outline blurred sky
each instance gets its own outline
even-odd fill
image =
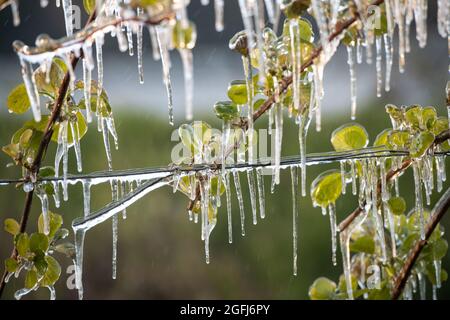
[[[211,238],[211,265],[204,264],[203,243],[200,239],[200,226],[189,222],[185,212],[187,199],[167,189],[159,190],[133,205],[126,221],[120,220],[118,280],[111,280],[111,224],[105,223],[91,230],[86,239],[84,267],[85,297],[89,299],[129,298],[247,298],[286,298],[290,299],[307,298],[308,286],[320,275],[337,280],[342,270],[339,254],[337,267],[333,267],[330,260],[331,245],[328,218],[322,216],[319,209],[312,207],[309,197],[301,198],[299,220],[299,259],[300,271],[298,277],[292,277],[292,221],[289,174],[283,171],[281,183],[274,194],[270,194],[269,178],[266,178],[266,219],[255,226],[251,225],[250,201],[247,188],[243,183],[248,233],[245,238],[239,237],[239,215],[234,190],[232,208],[233,212],[234,240],[232,246],[227,243],[226,213],[221,207],[218,224]],[[114,169],[164,165],[169,163],[172,144],[169,139],[172,128],[167,124],[166,95],[162,84],[160,62],[152,61],[149,37],[145,34],[145,85],[138,84],[136,57],[118,51],[116,39],[107,38],[105,57],[105,86],[110,96],[120,140],[120,149],[113,152]],[[444,89],[448,76],[447,41],[437,35],[435,20],[435,1],[430,1],[428,43],[426,49],[419,49],[415,39],[415,30],[411,32],[411,53],[407,57],[406,73],[399,75],[396,46],[391,91],[380,98],[375,98],[375,65],[357,65],[359,122],[367,128],[372,142],[377,133],[390,125],[383,108],[386,103],[436,105],[440,115],[444,114]],[[212,106],[215,101],[225,99],[228,82],[242,78],[241,59],[228,50],[228,39],[243,27],[236,0],[226,0],[225,30],[222,34],[214,31],[213,7],[200,7],[200,0],[193,0],[189,12],[198,29],[198,44],[194,51],[195,75],[195,119],[213,119]],[[0,12],[0,145],[6,145],[22,119],[31,119],[31,113],[21,116],[9,115],[4,107],[8,92],[21,81],[18,60],[11,49],[11,42],[17,38],[31,45],[38,34],[47,33],[54,37],[62,36],[65,31],[62,10],[51,1],[48,8],[41,9],[37,0],[21,0],[22,25],[13,28],[9,9]],[[345,49],[341,48],[325,70],[325,96],[323,104],[323,130],[318,134],[311,128],[307,143],[308,152],[323,152],[331,149],[329,138],[332,131],[350,118],[350,91]],[[95,129],[88,132],[82,142],[83,172],[89,172],[106,169],[106,162],[101,137]],[[23,193],[12,186],[0,189],[0,221],[7,217],[17,217],[22,209]],[[72,219],[83,214],[81,186],[70,186],[70,200],[57,210],[51,202],[51,209],[64,215],[65,225],[68,229]],[[173,76],[175,98],[176,126],[184,121],[182,69],[177,52],[173,52]],[[297,136],[297,128],[293,121],[286,121],[282,155],[298,154]],[[76,298],[75,292],[66,288],[70,275],[66,268],[71,262],[59,255],[64,270],[56,289],[58,298]],[[356,207],[357,199],[348,192],[336,203],[339,222]],[[92,209],[98,209],[112,198],[108,185],[93,188]],[[411,208],[413,203],[412,175],[408,172],[401,180],[400,190]],[[17,177],[20,173],[17,168],[4,168],[9,161],[7,155],[0,155],[0,177]],[[308,168],[308,185],[322,171],[338,167],[337,163]],[[11,238],[4,232],[0,232],[0,261],[8,255]],[[20,289],[23,283],[20,278],[7,286],[7,297],[11,298],[15,290]],[[52,164],[56,148],[52,143],[46,158],[46,164]],[[40,290],[26,298],[49,298],[46,290]],[[439,293],[440,297],[450,297],[449,286],[447,282]],[[69,157],[70,172],[76,172],[72,150]],[[36,199],[32,215],[34,222],[40,209]],[[442,266],[450,270],[450,259],[448,254]],[[449,219],[444,219],[445,228],[450,228]],[[266,127],[265,119],[256,125]],[[434,192],[432,203],[440,196]],[[28,231],[36,227],[31,223]]]
[[[238,31],[243,29],[237,1],[225,1],[225,30],[219,33],[214,30],[214,16],[212,3],[206,7],[200,5],[200,0],[192,0],[189,9],[190,18],[197,24],[198,40],[194,53],[194,77],[195,83],[194,112],[198,114],[206,111],[210,112],[215,102],[226,98],[226,89],[230,81],[243,78],[241,61],[238,55],[228,50],[228,40]],[[398,55],[395,47],[391,91],[375,101],[381,108],[388,102],[396,104],[437,104],[443,108],[444,98],[444,90],[447,78],[447,42],[436,33],[436,4],[432,0],[429,4],[428,43],[426,49],[420,49],[415,40],[415,30],[411,31],[411,54],[407,55],[406,71],[402,76],[398,71]],[[161,115],[166,113],[166,95],[161,79],[161,70],[160,61],[152,61],[149,35],[144,32],[144,65],[145,83],[141,86],[138,81],[136,54],[133,58],[126,53],[120,53],[117,47],[117,41],[108,36],[106,42],[104,83],[114,109],[137,110]],[[63,36],[65,31],[62,8],[56,8],[52,0],[46,9],[40,8],[39,1],[21,1],[21,25],[15,29],[12,25],[11,16],[8,9],[0,13],[1,24],[0,37],[0,101],[4,101],[9,91],[21,81],[17,58],[12,51],[11,42],[18,38],[31,46],[39,33],[47,33],[54,38]],[[325,69],[325,97],[323,103],[324,112],[341,113],[350,114],[350,101],[349,76],[346,50],[341,47],[336,55]],[[358,65],[356,69],[357,79],[358,107],[363,108],[375,99],[375,62],[371,65]],[[173,51],[171,55],[173,63],[172,74],[176,120],[179,124],[184,121],[184,93],[181,63],[178,52]],[[81,0],[73,0],[74,4],[81,4]]]

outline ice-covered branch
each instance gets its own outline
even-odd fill
[[[408,158],[402,162],[402,163],[398,168],[390,170],[386,175],[386,182],[390,181],[393,178],[399,175],[411,165],[414,159]],[[363,206],[359,206],[345,219],[339,224],[339,229],[341,232],[351,225],[351,224],[355,219],[357,217],[364,211]],[[446,141],[450,138],[450,130],[446,130],[437,135],[431,148]],[[381,181],[382,180],[378,181],[377,190],[378,194],[382,193],[381,192]]]
[[[425,239],[417,241],[415,245],[411,250],[407,259],[404,264],[402,268],[395,279],[394,284],[394,288],[392,292],[392,299],[397,300],[400,296],[403,290],[410,275],[412,269],[423,248],[427,245],[428,240],[439,223],[450,207],[450,187],[442,196],[436,204],[433,209],[430,216],[430,220],[427,225],[426,230],[426,235]]]
[[[55,100],[53,109],[44,131],[42,140],[39,145],[38,151],[32,164],[31,169],[28,173],[28,178],[30,177],[35,178],[39,172],[42,160],[45,155],[45,153],[51,140],[52,135],[54,131],[54,126],[60,114],[69,86],[71,76],[69,72],[66,72],[58,92],[57,100]],[[26,194],[25,204],[20,224],[20,232],[25,232],[31,208],[34,193],[34,189]],[[8,274],[7,270],[5,268],[0,284],[0,298],[2,294],[5,286],[5,281]],[[73,57],[70,62],[73,70],[75,68],[80,58],[78,57]],[[87,24],[91,23],[95,18],[95,11],[90,16],[87,22]],[[11,257],[15,257],[18,253],[14,247]]]

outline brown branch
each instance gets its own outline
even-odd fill
[[[41,141],[39,145],[38,151],[31,166],[31,170],[28,173],[28,177],[38,175],[42,161],[44,157],[52,136],[55,123],[56,123],[60,115],[62,107],[68,91],[70,82],[70,76],[69,72],[66,72],[58,92],[58,95],[56,100],[50,117],[48,121]],[[32,205],[34,189],[26,194],[25,203],[20,223],[20,231],[21,233],[25,232]],[[5,281],[8,274],[7,270],[5,269],[0,282],[0,297],[2,296],[6,283]],[[71,63],[74,70],[80,58],[80,57],[72,57]],[[89,18],[86,24],[87,25],[95,19],[95,11]],[[16,258],[17,254],[16,248],[14,248],[11,255],[12,258]]]
[[[341,231],[345,230],[354,220],[357,217],[363,212],[363,207],[358,207],[340,223],[338,227],[340,232]],[[412,159],[408,158],[402,162],[400,167],[394,170],[390,170],[386,175],[386,182],[390,181],[393,178],[401,173],[409,167],[412,163]],[[441,144],[449,139],[450,139],[450,129],[442,132],[436,136],[433,145],[429,148],[432,148],[437,145]],[[380,194],[381,192],[381,180],[379,180],[377,186],[377,193]]]
[[[426,245],[428,240],[437,226],[440,221],[448,210],[450,206],[450,187],[442,196],[433,209],[430,216],[431,217],[426,227],[425,240],[421,240],[417,241],[416,245],[411,250],[408,257],[405,262],[405,263],[395,279],[394,284],[394,288],[392,292],[392,299],[397,300],[400,296],[403,291],[412,269],[422,250]]]

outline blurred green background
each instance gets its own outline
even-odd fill
[[[200,238],[200,225],[189,222],[186,211],[187,199],[167,188],[153,192],[128,209],[128,218],[119,223],[118,269],[117,280],[111,280],[112,233],[110,220],[88,232],[85,244],[84,275],[85,299],[306,299],[309,286],[318,276],[326,276],[336,281],[342,271],[340,253],[337,267],[332,267],[329,219],[313,208],[309,196],[301,199],[299,218],[299,273],[297,277],[292,276],[292,220],[289,172],[283,172],[281,183],[274,194],[270,194],[270,179],[266,176],[266,219],[252,226],[250,200],[243,176],[246,219],[246,237],[241,237],[239,231],[239,213],[233,187],[233,244],[228,244],[226,213],[225,207],[220,208],[218,224],[211,236],[211,264],[205,264],[203,243]],[[105,46],[105,87],[109,92],[119,135],[119,151],[113,150],[114,169],[122,169],[165,165],[169,163],[171,151],[176,142],[170,142],[172,130],[167,121],[165,92],[161,82],[160,64],[151,61],[150,42],[146,34],[144,46],[146,84],[138,85],[136,60],[118,52],[116,40],[108,37]],[[383,107],[385,103],[435,105],[441,115],[445,115],[444,90],[448,77],[447,42],[436,34],[436,2],[430,1],[428,47],[419,49],[414,39],[415,31],[411,31],[411,54],[407,55],[406,74],[400,75],[398,71],[396,45],[392,79],[392,90],[379,99],[375,98],[375,65],[357,65],[358,93],[358,122],[366,127],[372,142],[379,131],[391,125]],[[243,28],[236,1],[226,1],[225,32],[217,33],[213,30],[214,20],[212,7],[200,7],[200,1],[193,1],[188,12],[198,27],[198,45],[194,51],[195,87],[195,119],[208,121],[218,129],[222,125],[212,117],[212,106],[215,101],[225,99],[228,81],[242,78],[241,62],[238,56],[228,52],[227,45],[230,36]],[[18,60],[11,50],[11,42],[18,38],[31,45],[39,33],[46,32],[55,38],[64,35],[63,11],[52,4],[43,10],[36,0],[21,6],[22,24],[16,28],[12,27],[9,10],[1,11],[0,51],[0,145],[8,144],[11,136],[32,113],[21,116],[7,114],[5,104],[8,92],[21,81]],[[308,153],[331,150],[330,135],[335,128],[349,121],[350,105],[349,77],[345,51],[341,48],[325,70],[325,95],[323,105],[323,130],[318,134],[311,125],[307,143]],[[83,173],[107,169],[106,158],[101,137],[94,122],[82,142]],[[0,186],[0,220],[10,217],[19,218],[23,208],[24,192],[11,187]],[[82,215],[83,207],[81,185],[69,187],[70,199],[57,210],[51,202],[51,210],[64,216],[64,226],[70,229],[71,220]],[[173,54],[174,59],[172,75],[174,81],[176,126],[183,122],[182,109],[183,94],[181,65],[177,54]],[[77,299],[76,290],[68,289],[66,281],[73,282],[73,273],[66,272],[72,261],[59,255],[63,272],[57,286],[57,299]],[[298,154],[297,126],[286,118],[283,139],[283,156]],[[105,185],[92,188],[92,209],[98,209],[110,201],[110,187]],[[351,212],[358,202],[348,191],[337,203],[338,222]],[[412,207],[413,203],[413,177],[409,172],[401,178],[401,193]],[[0,152],[0,178],[16,178],[20,176],[18,168],[5,168],[10,159]],[[11,236],[0,230],[0,260],[6,258],[12,250]],[[308,167],[308,186],[321,171],[338,167],[338,163]],[[10,280],[3,298],[12,298],[15,290],[22,288],[23,278]],[[40,210],[39,201],[35,199],[28,230],[33,232]],[[41,289],[24,299],[49,299],[48,291]],[[438,294],[439,298],[450,298],[450,284],[444,283]],[[52,144],[44,162],[52,166],[56,147]],[[70,172],[76,172],[74,152],[70,151]],[[264,117],[257,123],[256,128],[265,128],[268,120]],[[443,263],[443,268],[450,270],[450,258],[448,254]],[[443,220],[445,228],[450,229],[450,215]],[[440,195],[433,194],[433,204]],[[428,296],[431,297],[431,288],[428,284]]]

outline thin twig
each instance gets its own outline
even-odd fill
[[[430,237],[440,221],[448,210],[450,206],[450,187],[442,196],[433,209],[430,216],[431,217],[426,227],[425,239],[417,241],[415,245],[411,250],[402,268],[395,279],[394,284],[394,288],[392,292],[392,299],[397,300],[400,296],[406,284],[412,269],[423,248],[425,247]]]
[[[31,167],[31,171],[27,173],[30,176],[37,176],[39,172],[42,161],[51,139],[53,133],[54,125],[58,119],[68,91],[70,82],[70,73],[66,72],[58,92],[58,96],[56,100],[50,117],[48,121],[41,141],[39,145],[38,151]],[[31,211],[31,207],[33,199],[34,189],[26,194],[24,210],[23,211],[20,224],[20,231],[21,233],[25,232],[29,216]],[[7,270],[5,268],[0,284],[0,297],[2,296],[6,283],[5,281],[8,274]],[[73,56],[71,60],[72,67],[74,70],[80,58]],[[90,16],[86,24],[87,25],[95,19],[95,10]],[[17,252],[15,246],[10,257],[16,258]]]
[[[346,229],[354,220],[357,217],[364,211],[364,205],[357,208],[339,224],[339,230],[342,231]],[[394,170],[390,170],[386,175],[386,181],[388,182],[393,178],[400,174],[405,170],[411,165],[413,160],[410,157],[402,162],[400,167]],[[450,139],[450,129],[442,132],[436,136],[433,144],[430,149]],[[381,180],[379,180],[377,186],[377,193],[380,194],[381,192]]]

